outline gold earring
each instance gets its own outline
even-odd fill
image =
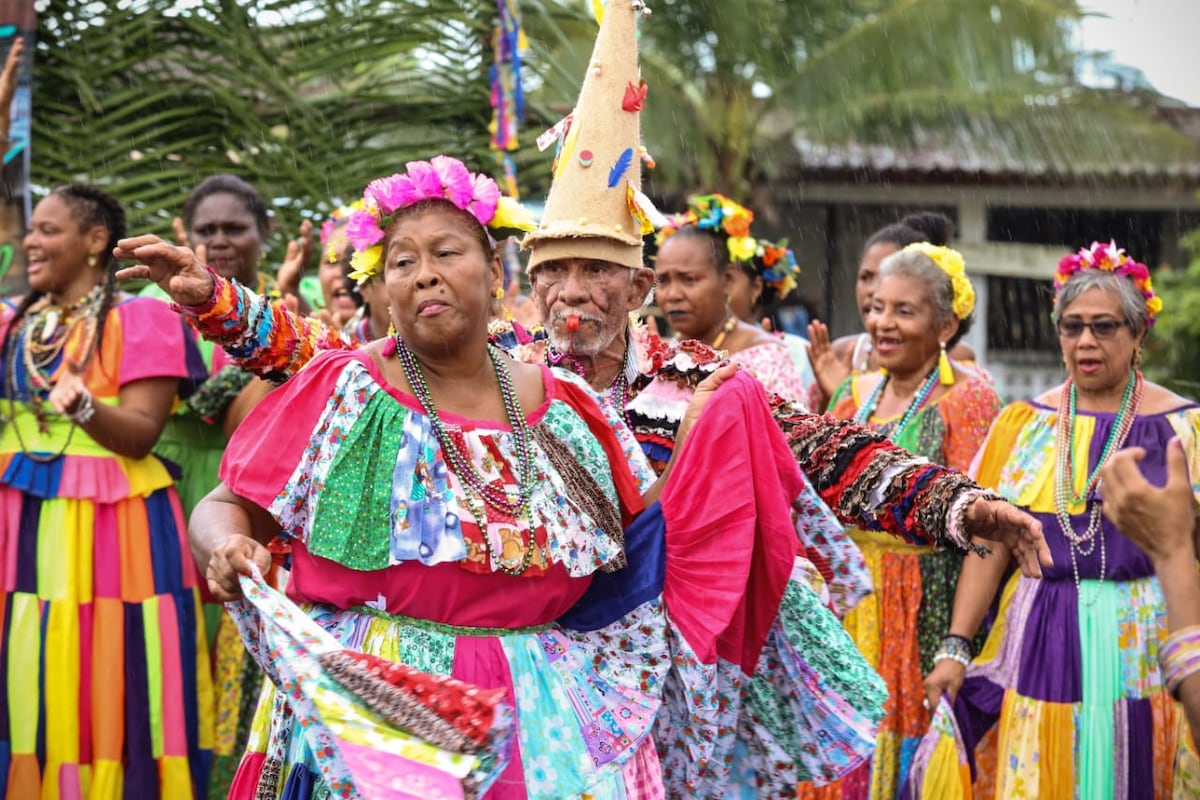
[[[87,262],[89,268],[95,268],[97,264],[98,260],[97,254],[93,253],[88,255]]]
[[[393,315],[391,310],[389,307],[389,325],[387,335],[389,338],[397,336],[397,330],[395,326],[394,321]]]
[[[497,300],[502,300],[505,295],[505,291],[503,287],[497,287],[493,293],[493,297]]]
[[[947,355],[945,342],[940,342],[940,352],[938,365],[939,373],[939,382],[944,386],[950,386],[955,383],[953,367]]]

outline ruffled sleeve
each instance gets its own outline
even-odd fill
[[[943,398],[937,407],[945,422],[946,434],[943,444],[944,465],[960,471],[967,471],[987,436],[991,424],[1001,409],[1000,398],[991,384],[982,378],[971,378],[957,386]]]
[[[235,493],[265,508],[269,508],[286,486],[295,466],[302,458],[318,421],[329,403],[335,402],[334,391],[344,370],[355,358],[353,353],[330,351],[314,361],[293,380],[268,394],[239,426],[228,444],[220,471],[221,480]]]
[[[144,298],[132,298],[114,307],[114,314],[119,331],[106,331],[104,347],[115,332],[119,333],[121,354],[117,383],[121,386],[143,379],[164,377],[187,378],[190,373],[186,349],[186,331],[177,315],[160,302]]]

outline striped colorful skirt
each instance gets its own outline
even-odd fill
[[[875,754],[869,763],[832,786],[816,789],[809,784],[799,786],[799,797],[826,800],[834,798],[891,800],[896,797],[920,740],[929,727],[930,717],[924,706],[924,679],[949,622],[961,559],[960,554],[902,543],[892,536],[851,529],[850,534],[865,559],[874,589],[844,619],[845,627],[865,658],[886,682],[889,696],[885,706],[887,714],[877,734]]]
[[[213,699],[206,637],[181,506],[164,468],[158,460],[67,456],[47,465],[10,453],[0,464],[0,578],[5,583],[0,608],[4,634],[0,644],[0,798],[54,800],[157,798],[186,800],[204,796],[209,762]]]
[[[954,724],[931,734],[915,764],[910,795],[915,798],[971,797],[982,798],[1154,798],[1195,797],[1199,775],[1195,756],[1188,747],[1181,711],[1165,690],[1158,664],[1158,648],[1166,633],[1166,611],[1156,577],[1124,581],[1083,580],[1078,591],[1072,580],[1032,580],[1016,577],[1007,585],[1002,602],[1002,613],[985,646],[971,667],[954,708]],[[965,789],[948,762],[955,751],[963,765],[971,768]],[[955,739],[955,747],[940,746],[936,739]]]

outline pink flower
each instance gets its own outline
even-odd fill
[[[397,173],[390,176],[372,181],[365,190],[364,195],[368,202],[374,201],[383,215],[391,214],[401,207],[412,204],[414,192],[412,182],[407,175]]]
[[[473,189],[472,182],[472,175],[467,169],[464,164],[456,159],[444,155],[434,156],[430,163],[440,181],[443,196],[460,209],[467,209],[472,200]]]
[[[473,185],[469,211],[486,227],[494,217],[500,200],[500,192],[494,180],[483,174],[472,175]]]
[[[425,161],[413,161],[406,164],[407,176],[411,181],[414,189],[416,199],[412,200],[409,204],[425,199],[446,198],[443,188],[441,179],[433,165]]]
[[[384,238],[384,233],[380,228],[374,215],[367,211],[358,210],[353,212],[348,219],[346,233],[347,237],[355,251],[364,252]]]
[[[336,224],[333,219],[329,219],[322,223],[320,231],[320,235],[319,242],[324,245],[332,234]]]

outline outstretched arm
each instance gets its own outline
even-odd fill
[[[169,244],[152,234],[121,240],[114,252],[117,257],[139,261],[141,265],[119,271],[117,279],[146,278],[158,284],[176,303],[180,312],[202,337],[223,347],[236,365],[261,377],[278,382],[292,376],[319,351],[326,349],[352,349],[357,346],[349,337],[317,320],[303,317],[290,311],[283,302],[271,301],[205,267],[200,258],[187,247]]]
[[[963,474],[928,462],[892,444],[883,436],[863,426],[831,417],[800,413],[784,405],[775,411],[776,420],[788,439],[798,463],[820,495],[843,523],[867,530],[886,532],[914,544],[950,545],[983,553],[988,550],[972,540],[977,538],[1001,542],[1009,548],[1027,576],[1040,576],[1040,566],[1053,563],[1038,521],[984,490]]]

